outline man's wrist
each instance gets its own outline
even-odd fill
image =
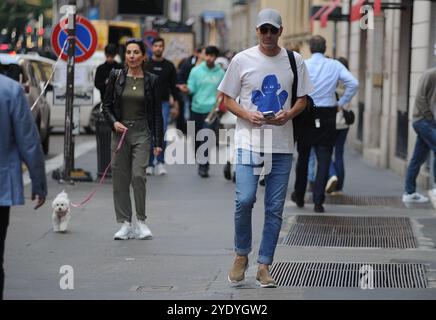
[[[243,119],[248,121],[250,117],[249,118],[250,113],[251,112],[247,110],[243,110],[243,112],[241,116]]]

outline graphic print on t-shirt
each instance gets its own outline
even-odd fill
[[[263,79],[262,86],[262,90],[255,90],[252,92],[251,99],[252,103],[257,106],[257,110],[261,112],[272,111],[276,113],[280,111],[285,103],[288,97],[288,92],[284,90],[277,94],[281,87],[276,76],[274,75],[268,75]]]

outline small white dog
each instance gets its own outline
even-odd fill
[[[69,220],[71,219],[70,210],[70,201],[68,198],[68,194],[64,191],[60,192],[52,202],[53,214],[52,212],[53,232],[65,232],[67,229]]]

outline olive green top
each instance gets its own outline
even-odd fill
[[[123,92],[122,99],[122,120],[135,120],[146,119],[146,113],[144,101],[144,78],[134,78],[127,75],[125,88]]]

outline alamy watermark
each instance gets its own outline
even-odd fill
[[[372,6],[368,5],[365,5],[360,7],[360,13],[363,14],[359,22],[360,26],[361,29],[366,30],[371,29],[369,30],[374,30],[374,10]]]
[[[364,265],[360,268],[359,272],[360,278],[360,288],[364,290],[370,289],[374,289],[374,268],[370,265]]]
[[[74,290],[74,270],[72,266],[70,265],[62,265],[60,268],[59,273],[62,275],[59,281],[59,283],[60,289],[65,290]]]
[[[272,157],[272,148],[273,142],[272,129],[242,129],[238,130],[238,137],[245,140],[246,144],[258,146],[260,150],[250,153],[244,153],[240,156],[236,155],[235,144],[235,129],[219,129],[218,133],[214,130],[207,128],[201,129],[195,136],[195,124],[192,120],[187,122],[187,134],[185,137],[182,132],[176,129],[168,129],[165,135],[165,140],[167,143],[164,156],[166,164],[170,165],[181,164],[228,164],[226,163],[249,165],[253,166],[255,175],[267,174],[271,171]],[[217,147],[217,135],[219,140],[226,145],[225,149]],[[193,145],[188,143],[189,140],[200,144],[196,152]]]

